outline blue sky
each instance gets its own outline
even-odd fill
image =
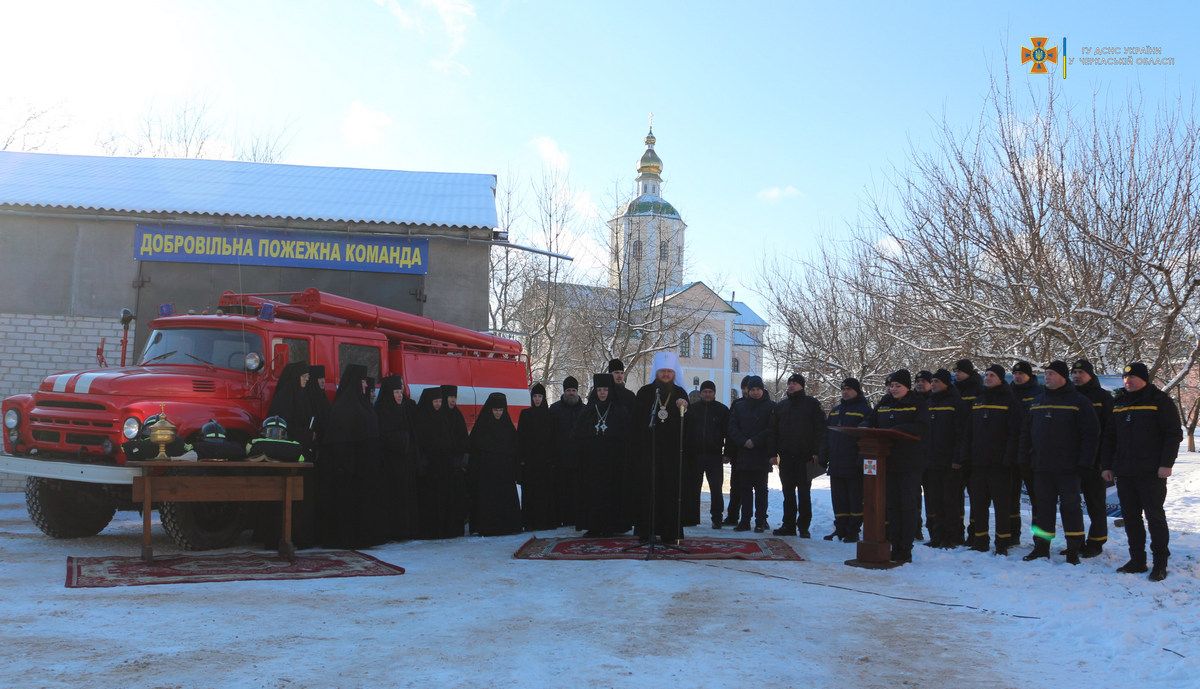
[[[608,217],[613,189],[629,192],[651,110],[664,164],[664,194],[689,222],[688,249],[693,277],[718,282],[758,306],[750,291],[763,256],[804,256],[824,237],[838,237],[859,214],[869,190],[884,186],[911,146],[924,146],[943,115],[961,128],[978,118],[989,75],[1009,68],[1016,85],[1055,77],[1068,100],[1082,108],[1093,98],[1120,100],[1137,88],[1147,106],[1194,95],[1200,54],[1190,33],[1200,22],[1194,3],[1038,3],[1021,7],[967,3],[470,2],[466,0],[344,0],[337,2],[255,0],[236,2],[0,2],[0,21],[15,30],[0,47],[0,103],[53,104],[69,127],[47,151],[94,153],[98,134],[127,127],[151,106],[166,110],[183,101],[202,99],[230,132],[287,129],[286,163],[495,173],[526,179],[545,164],[569,170],[581,210]],[[1070,57],[1086,45],[1155,45],[1177,61],[1174,67],[1069,66],[1068,76],[1030,76],[1019,64],[1019,47],[1035,35],[1047,35],[1054,46],[1066,35]]]

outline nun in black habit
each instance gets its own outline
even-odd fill
[[[455,442],[451,435],[451,414],[444,413],[442,391],[438,386],[422,390],[417,407],[415,433],[419,451],[418,538],[439,539],[463,536],[463,517],[457,485],[458,470],[455,461]]]
[[[457,508],[464,524],[469,518],[469,504],[466,474],[467,464],[467,455],[469,451],[469,434],[464,415],[457,405],[457,395],[458,389],[456,385],[441,385],[443,403],[442,412],[449,417],[449,430],[452,443],[452,453],[455,470],[455,491]]]
[[[580,457],[580,503],[578,528],[586,530],[585,537],[608,537],[628,530],[624,500],[624,483],[631,426],[629,412],[617,400],[614,393],[616,385],[611,374],[594,374],[589,401],[576,423],[572,437]]]
[[[267,417],[279,416],[287,423],[287,438],[300,444],[302,453],[307,460],[313,456],[315,416],[309,396],[305,388],[311,379],[307,360],[287,364],[282,370],[268,408]],[[312,547],[316,540],[316,521],[315,506],[310,500],[315,490],[315,486],[306,489],[305,499],[296,504],[293,516],[293,543],[298,548]],[[276,547],[282,535],[282,517],[277,503],[257,504],[254,537],[268,548]],[[312,475],[305,473],[305,483],[314,483]]]
[[[554,421],[549,411],[544,385],[538,383],[531,387],[531,406],[521,411],[517,431],[519,471],[518,477],[522,487],[521,494],[523,526],[528,531],[556,529],[559,525],[556,507],[554,448]]]
[[[381,529],[375,522],[378,510],[373,489],[380,482],[378,456],[379,434],[377,416],[366,403],[363,393],[367,370],[359,365],[348,365],[344,371],[328,416],[328,426],[321,448],[321,462],[329,470],[321,472],[322,487],[319,512],[325,544],[332,547],[351,548],[367,547],[383,541],[379,536]]]
[[[416,536],[418,511],[417,502],[417,452],[413,429],[412,402],[404,394],[402,377],[393,375],[383,379],[379,396],[375,404],[375,410],[378,418],[382,451],[382,468],[386,483],[385,505],[387,510],[387,535],[390,540],[406,540]]]
[[[471,500],[469,533],[490,536],[520,533],[522,529],[522,515],[516,486],[517,470],[517,434],[507,410],[507,402],[505,394],[496,392],[488,396],[469,436],[468,483]]]

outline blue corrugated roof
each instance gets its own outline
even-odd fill
[[[760,326],[766,327],[769,324],[759,316],[756,312],[743,302],[737,301],[730,301],[730,305],[737,311],[739,315],[734,321],[735,325]]]
[[[733,344],[737,346],[744,346],[755,347],[762,346],[762,343],[756,340],[744,330],[733,330]]]
[[[175,213],[324,221],[422,225],[473,228],[494,228],[497,224],[494,190],[497,180],[490,174],[445,173],[326,167],[189,159],[104,157],[13,152],[0,152],[0,205],[65,208],[134,213]]]

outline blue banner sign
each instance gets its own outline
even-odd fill
[[[375,235],[269,229],[137,224],[134,238],[134,259],[147,261],[269,266],[409,274],[428,274],[429,240],[408,238],[400,235]]]

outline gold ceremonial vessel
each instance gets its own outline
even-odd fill
[[[149,428],[149,440],[159,446],[160,451],[154,460],[169,460],[170,458],[166,452],[166,446],[176,440],[177,436],[177,427],[169,422],[165,414],[165,404],[160,404],[160,419]]]

